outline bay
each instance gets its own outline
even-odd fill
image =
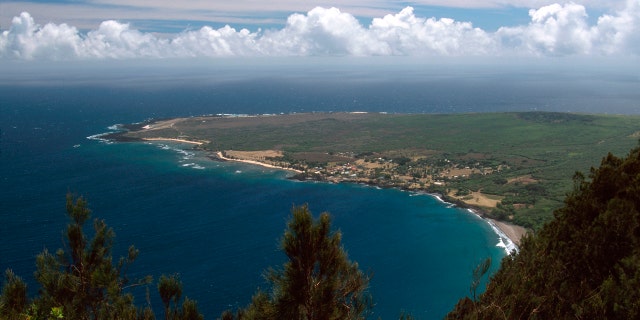
[[[155,143],[110,144],[86,138],[114,124],[140,121],[144,119],[221,112],[228,109],[227,105],[198,104],[193,101],[193,91],[162,100],[158,92],[97,87],[4,87],[0,89],[1,115],[0,168],[2,192],[0,196],[0,269],[11,268],[28,282],[32,295],[37,288],[32,274],[35,269],[35,256],[45,248],[53,251],[63,246],[63,230],[67,222],[64,211],[64,196],[70,191],[87,197],[95,218],[104,219],[117,232],[114,256],[124,255],[128,246],[133,243],[142,252],[129,271],[130,277],[178,273],[184,284],[184,295],[197,300],[207,319],[215,318],[222,310],[246,305],[257,288],[269,289],[261,276],[265,269],[281,265],[286,259],[277,247],[293,205],[307,204],[316,215],[325,210],[334,215],[333,227],[343,233],[343,246],[364,271],[372,272],[371,292],[376,304],[372,318],[394,319],[403,309],[422,319],[439,319],[462,297],[468,294],[472,268],[484,258],[493,257],[495,269],[504,253],[497,236],[485,222],[464,210],[451,207],[428,195],[417,195],[397,190],[384,190],[359,185],[298,182],[287,180],[285,172],[240,164],[215,162],[183,145]],[[249,113],[285,112],[279,107],[251,109],[247,104],[234,110]],[[154,309],[160,314],[159,299],[151,286]],[[143,303],[144,287],[134,292],[139,303]],[[175,108],[181,100],[187,101],[181,108]]]

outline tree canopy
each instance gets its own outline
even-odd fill
[[[83,228],[91,216],[91,212],[85,199],[81,197],[77,198],[67,194],[66,210],[70,220],[65,233],[65,249],[58,249],[54,255],[46,249],[36,257],[37,270],[34,275],[40,286],[37,296],[32,300],[28,299],[26,283],[10,270],[6,270],[6,280],[0,298],[0,319],[103,319],[154,319],[155,317],[149,303],[144,307],[139,307],[134,304],[134,296],[127,290],[132,287],[149,284],[153,279],[149,276],[136,281],[130,281],[126,274],[127,269],[135,260],[140,252],[131,245],[128,250],[128,255],[113,263],[112,249],[115,233],[103,220],[93,219],[93,238],[88,237]],[[171,293],[170,297],[175,304],[165,309],[166,319],[202,319],[194,302],[186,298],[182,306],[176,305],[181,296]],[[159,285],[161,295],[167,291],[162,289],[168,284],[181,293],[182,284],[174,278],[162,276]]]
[[[524,239],[518,255],[506,257],[500,269],[491,280],[478,302],[463,298],[447,318],[456,319],[640,319],[640,231],[640,148],[635,148],[623,159],[610,154],[603,159],[599,168],[592,168],[588,180],[580,173],[576,173],[574,180],[574,190],[566,197],[564,206],[554,212],[554,219],[543,227],[537,234]]]
[[[357,263],[350,261],[341,243],[341,232],[331,232],[331,221],[329,213],[322,213],[316,221],[306,205],[292,208],[292,216],[281,242],[281,247],[288,259],[281,269],[269,269],[265,274],[272,287],[269,294],[258,291],[247,308],[238,311],[235,316],[230,312],[224,312],[222,319],[288,319],[313,320],[348,319],[364,319],[371,306],[371,298],[367,291],[369,280],[369,276],[360,271]]]
[[[574,190],[567,195],[563,207],[554,212],[554,219],[533,235],[526,236],[522,241],[519,253],[505,258],[499,271],[492,277],[484,293],[477,297],[476,290],[491,261],[487,259],[474,270],[470,292],[474,299],[462,298],[446,318],[455,319],[640,319],[640,196],[640,146],[621,159],[610,154],[603,159],[599,168],[592,168],[588,180],[581,172],[574,175]],[[129,288],[151,283],[150,277],[131,282],[126,271],[140,253],[133,246],[129,247],[128,254],[114,262],[112,252],[114,233],[103,220],[93,219],[92,238],[83,230],[92,215],[84,199],[68,195],[66,209],[70,222],[66,228],[64,249],[59,249],[53,254],[45,250],[37,256],[35,277],[40,286],[37,297],[29,299],[25,282],[11,270],[5,271],[5,280],[0,297],[0,319],[156,319],[149,302],[141,307],[136,305]],[[248,307],[222,313],[221,319],[291,319],[308,320],[365,319],[373,305],[368,290],[370,276],[360,271],[357,263],[350,261],[341,243],[341,232],[331,230],[331,218],[327,212],[315,219],[306,205],[293,208],[291,217],[281,241],[281,248],[288,258],[281,268],[269,270],[264,274],[270,285],[269,291],[258,290]],[[163,276],[158,281],[157,288],[164,307],[165,319],[202,319],[195,301],[183,297],[182,284],[177,275]]]
[[[156,319],[149,302],[143,307],[137,306],[128,288],[150,284],[152,280],[150,276],[131,282],[126,274],[127,269],[135,260],[139,252],[134,246],[129,247],[128,255],[113,263],[112,251],[114,232],[103,220],[93,219],[93,237],[88,237],[83,228],[92,215],[85,199],[67,195],[66,211],[70,220],[65,233],[65,249],[58,249],[54,255],[45,250],[36,257],[37,270],[34,275],[40,286],[37,296],[30,300],[25,282],[11,270],[7,270],[0,300],[0,319]],[[324,212],[316,221],[306,206],[292,208],[292,216],[282,240],[281,248],[289,259],[281,269],[268,269],[266,276],[272,286],[270,294],[260,291],[255,294],[250,305],[234,314],[229,311],[222,315],[222,319],[327,319],[363,319],[372,305],[368,290],[369,276],[359,270],[358,264],[349,260],[346,252],[341,245],[341,233],[332,231],[330,215]],[[182,297],[182,283],[177,274],[168,276],[163,275],[159,278],[157,289],[163,305],[165,320],[196,320],[203,319],[194,300]]]

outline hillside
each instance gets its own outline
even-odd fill
[[[596,164],[603,153],[622,154],[632,147],[640,135],[640,118],[632,116],[589,115],[560,113],[533,112],[529,113],[493,113],[436,115],[416,114],[342,113],[321,113],[245,116],[208,116],[152,121],[127,127],[130,131],[110,136],[121,141],[148,139],[175,139],[199,143],[197,148],[212,152],[212,157],[218,152],[226,158],[251,160],[266,164],[295,169],[303,172],[297,178],[340,182],[353,182],[444,194],[454,201],[477,207],[492,217],[536,229],[550,218],[553,210],[561,206],[563,197],[571,188],[570,178],[576,170],[585,171]]]
[[[591,171],[589,182],[582,174],[575,174],[573,192],[565,199],[565,205],[554,213],[555,219],[541,229],[536,235],[525,239],[518,255],[508,257],[503,260],[501,268],[488,284],[486,292],[476,302],[468,298],[462,299],[447,318],[454,319],[638,319],[640,315],[640,232],[640,148],[636,148],[625,158],[618,158],[610,154],[602,160],[600,167]]]

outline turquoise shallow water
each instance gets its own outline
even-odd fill
[[[64,198],[67,191],[77,192],[88,199],[95,217],[105,219],[117,232],[115,256],[123,255],[130,244],[135,244],[142,253],[129,272],[132,277],[150,274],[156,278],[163,273],[179,273],[184,284],[184,294],[196,300],[208,319],[215,318],[222,310],[246,305],[258,286],[266,288],[261,274],[266,268],[282,264],[286,258],[278,251],[278,242],[284,230],[291,206],[307,203],[315,214],[328,210],[334,217],[334,227],[343,233],[343,243],[351,258],[372,274],[371,291],[376,304],[373,318],[394,319],[403,309],[422,319],[440,319],[460,298],[468,294],[472,268],[488,255],[498,262],[505,251],[496,245],[499,240],[488,224],[464,210],[449,207],[430,196],[358,185],[287,181],[285,172],[240,164],[214,162],[184,145],[155,143],[106,144],[85,137],[105,131],[111,124],[139,121],[149,117],[178,116],[188,112],[203,113],[198,107],[185,111],[159,105],[131,108],[138,101],[146,101],[144,96],[109,98],[110,94],[97,97],[91,90],[78,94],[43,89],[29,95],[27,89],[3,90],[1,98],[0,185],[0,269],[12,268],[30,283],[31,292],[36,292],[32,274],[35,269],[35,255],[45,248],[52,250],[61,247],[61,233],[67,221],[64,212]],[[153,296],[156,311],[160,313],[159,298]],[[125,103],[114,103],[108,99],[125,99]],[[142,300],[144,290],[133,292]]]

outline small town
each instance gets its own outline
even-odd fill
[[[490,166],[479,161],[467,161],[463,163],[459,163],[446,158],[440,158],[435,155],[429,156],[402,156],[394,157],[375,153],[357,154],[349,152],[344,152],[333,154],[310,154],[298,155],[294,158],[279,151],[271,150],[267,151],[226,151],[220,152],[223,160],[229,160],[245,162],[287,169],[297,173],[291,178],[300,180],[325,181],[333,183],[361,183],[386,188],[396,188],[411,191],[439,192],[473,206],[492,208],[498,205],[500,197],[489,197],[479,192],[453,189],[450,182],[463,180],[475,175],[488,175],[510,169],[507,165]]]

